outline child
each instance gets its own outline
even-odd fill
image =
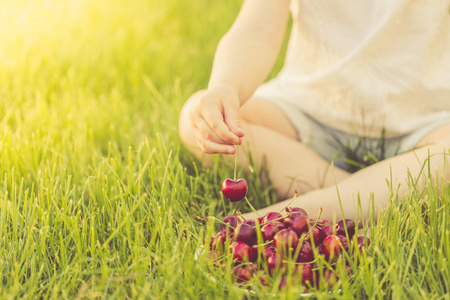
[[[245,152],[250,151],[258,164],[263,164],[269,169],[270,177],[280,196],[298,191],[300,195],[291,205],[304,208],[313,216],[323,209],[322,217],[330,220],[341,217],[338,190],[346,218],[355,218],[356,198],[360,197],[363,211],[366,217],[370,209],[370,198],[374,198],[375,212],[388,204],[390,190],[387,180],[396,188],[400,183],[400,197],[408,190],[407,178],[409,173],[416,178],[429,157],[432,175],[442,176],[447,182],[450,177],[450,168],[445,164],[450,147],[450,0],[360,0],[314,0],[246,0],[234,24],[221,40],[216,51],[212,72],[207,89],[196,93],[186,102],[180,116],[180,137],[196,156],[208,162],[208,156],[215,153],[235,154],[237,144],[242,144],[238,160],[241,166],[248,164]],[[263,85],[279,53],[290,12],[293,22],[284,68],[276,78]],[[367,153],[360,149],[351,157],[345,157],[348,149],[358,148],[360,144],[368,145],[383,160],[354,173],[347,172],[350,160],[362,160]],[[258,212],[279,211],[292,200],[285,200]],[[245,216],[254,218],[254,212]]]

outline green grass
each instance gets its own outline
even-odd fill
[[[181,145],[177,132],[178,113],[185,99],[193,92],[206,86],[216,45],[237,14],[242,1],[140,1],[136,0],[120,1],[21,1],[5,0],[0,5],[0,271],[2,280],[0,298],[78,298],[189,299],[296,298],[302,290],[294,286],[283,292],[265,289],[255,282],[251,294],[231,283],[230,271],[211,270],[217,281],[208,277],[208,262],[202,256],[195,262],[195,251],[214,230],[213,223],[206,227],[195,221],[190,202],[196,202],[205,214],[221,217],[238,209],[249,209],[243,204],[233,206],[224,202],[219,191],[222,180],[232,175],[232,167],[218,159],[212,168],[204,168]],[[350,278],[343,277],[333,293],[313,292],[319,298],[398,298],[449,299],[450,273],[448,265],[450,257],[450,191],[446,186],[440,196],[432,177],[422,190],[418,190],[398,204],[399,198],[393,193],[392,203],[380,217],[376,226],[373,218],[365,224],[372,229],[371,255],[352,265],[355,274]],[[250,184],[250,199],[259,208],[275,201],[273,188],[262,185],[259,176],[264,171],[256,168],[247,178]],[[283,63],[281,56],[271,77]]]

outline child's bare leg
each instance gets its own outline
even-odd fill
[[[264,164],[269,170],[269,177],[280,195],[293,194],[295,188],[300,193],[305,193],[312,190],[329,186],[346,178],[350,175],[341,169],[332,166],[313,151],[299,141],[295,129],[282,112],[272,103],[259,99],[249,99],[241,109],[241,125],[245,133],[240,150],[238,162],[242,166],[248,166],[248,151],[250,150],[253,158],[258,165]],[[185,105],[180,117],[180,136],[190,150],[198,157],[207,163],[210,155],[202,153],[198,145],[192,130],[192,126],[188,116],[189,110],[199,93],[196,93]],[[234,161],[234,155],[226,157]]]
[[[419,144],[419,149],[387,159],[353,174],[336,185],[312,191],[295,199],[291,206],[298,206],[304,208],[313,219],[318,215],[319,208],[323,208],[322,218],[332,220],[342,218],[338,194],[338,190],[345,217],[354,219],[356,215],[356,200],[359,195],[365,219],[370,209],[370,200],[373,194],[376,214],[380,207],[386,207],[389,201],[391,190],[386,181],[391,182],[395,192],[400,183],[399,198],[408,192],[408,172],[415,180],[419,175],[422,169],[422,176],[428,176],[428,167],[422,168],[429,158],[431,176],[437,175],[439,180],[442,178],[448,184],[450,177],[449,153],[450,145],[450,123],[435,130],[426,136]],[[270,211],[278,211],[284,208],[291,200],[289,199],[258,211],[262,215]],[[247,218],[253,218],[258,214],[250,213],[243,216]],[[422,182],[420,179],[418,183],[420,188]]]

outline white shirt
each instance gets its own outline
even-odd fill
[[[293,23],[284,66],[278,76],[267,84],[266,90],[279,100],[289,102],[325,125],[350,133],[356,133],[366,136],[379,137],[383,126],[388,137],[410,133],[436,120],[450,121],[450,0],[293,0],[291,7]]]

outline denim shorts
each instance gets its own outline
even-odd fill
[[[355,134],[351,134],[327,126],[319,122],[297,108],[292,107],[287,103],[264,98],[280,108],[295,127],[298,133],[302,143],[309,147],[323,158],[338,167],[350,172],[354,172],[372,164],[390,157],[415,149],[420,141],[429,133],[433,130],[441,126],[450,122],[450,120],[439,120],[411,133],[400,136],[392,137],[385,137],[381,131],[380,136],[376,138],[368,137],[362,137]]]

